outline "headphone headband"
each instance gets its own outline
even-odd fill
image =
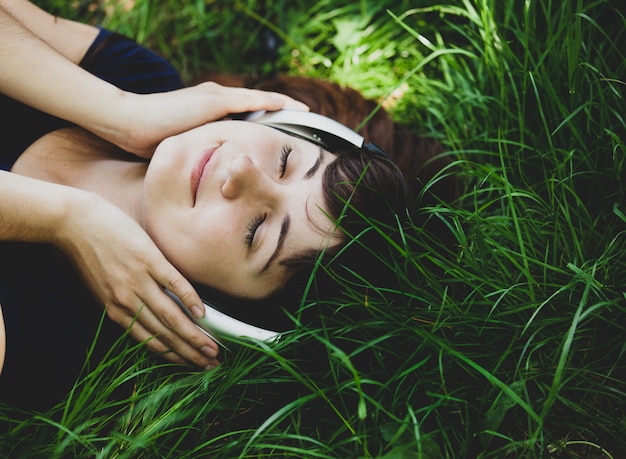
[[[316,113],[299,110],[285,109],[271,112],[265,111],[251,112],[243,120],[265,125],[282,131],[288,134],[297,136],[321,146],[331,152],[346,146],[361,149],[365,149],[371,153],[381,155],[387,158],[391,159],[381,148],[372,143],[365,143],[364,138],[353,130],[342,124],[330,118]]]

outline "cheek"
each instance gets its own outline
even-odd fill
[[[144,205],[143,226],[146,231],[166,258],[178,269],[186,275],[198,263],[196,259],[197,255],[207,253],[206,247],[211,240],[209,232],[205,230],[208,226],[205,222],[195,218],[191,209],[182,207],[174,202],[169,202],[165,199],[158,199],[146,200]]]
[[[159,191],[164,194],[182,178],[172,171],[183,171],[188,169],[187,162],[189,160],[184,149],[172,138],[168,138],[160,143],[153,155],[149,163],[146,173],[145,181],[147,187],[156,188],[152,191]]]
[[[171,221],[165,218],[159,220],[160,226],[154,229],[151,234],[159,248],[168,260],[184,275],[190,280],[217,288],[222,284],[236,276],[241,267],[236,265],[241,261],[238,256],[236,242],[233,238],[233,231],[229,230],[228,222],[217,226],[212,223],[213,219],[205,215],[202,219],[192,217],[188,214],[186,219]]]
[[[147,231],[150,236],[166,258],[179,269],[185,266],[189,266],[193,259],[194,254],[201,242],[195,240],[194,234],[190,232],[188,226],[183,224],[182,220],[171,220],[158,217],[150,221]]]

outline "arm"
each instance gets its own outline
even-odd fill
[[[0,373],[1,375],[5,359],[6,351],[6,335],[5,330],[4,319],[2,313],[2,308],[0,304]]]
[[[73,188],[37,180],[0,170],[0,240],[52,243],[68,254],[100,302],[104,305],[110,318],[130,331],[131,335],[139,341],[146,341],[149,348],[158,353],[170,351],[165,357],[174,362],[189,363],[203,367],[216,365],[217,345],[195,326],[163,290],[162,286],[172,290],[197,317],[202,316],[201,301],[190,284],[164,257],[140,226],[126,214],[97,195]],[[194,306],[201,310],[194,311]]]
[[[46,27],[45,13],[32,5],[21,1],[8,2],[3,0],[0,4],[0,66],[3,70],[0,74],[0,92],[37,109],[50,114],[93,129],[115,129],[115,125],[108,125],[101,113],[111,113],[124,97],[124,93],[114,86],[91,75],[36,35],[9,12],[9,7],[21,16],[26,17],[29,9],[33,9],[35,13],[29,23],[45,36],[50,35],[50,27]],[[72,35],[68,28],[56,27],[66,39],[58,39],[57,43],[68,43]],[[78,47],[65,49],[67,56],[78,53]],[[80,42],[80,48],[84,48],[86,35]],[[73,56],[75,60],[81,56]],[[93,110],[97,106],[101,110]]]
[[[56,51],[75,64],[79,63],[100,31],[96,27],[52,15],[26,0],[0,0],[0,8],[10,15],[28,31],[46,43]]]
[[[93,75],[76,65],[93,39],[93,29],[70,21],[58,20],[23,0],[0,0],[0,69],[0,92],[37,109],[79,125],[126,150],[148,158],[158,143],[165,138],[233,113],[260,110],[276,110],[286,107],[306,109],[304,105],[280,94],[240,88],[226,88],[214,83],[207,83],[166,93],[139,95],[123,91]]]

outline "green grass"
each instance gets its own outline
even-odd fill
[[[345,295],[332,304],[317,304],[313,294],[304,300],[295,321],[317,310],[326,311],[315,327],[302,326],[275,346],[241,344],[226,352],[222,367],[211,373],[188,372],[156,361],[127,339],[98,368],[85,375],[65,403],[49,413],[18,413],[6,406],[1,415],[7,429],[0,434],[1,453],[8,457],[383,457],[387,458],[626,457],[626,240],[625,165],[626,21],[620,1],[482,0],[439,3],[428,1],[293,1],[135,1],[132,10],[76,8],[79,2],[39,1],[64,15],[102,23],[130,35],[169,56],[188,79],[209,68],[251,73],[279,71],[331,79],[354,87],[379,101],[393,93],[402,96],[389,107],[395,117],[422,133],[442,138],[453,156],[464,185],[462,199],[421,210],[426,217],[439,222],[455,243],[445,247],[439,235],[413,225],[402,229],[406,244],[397,248],[398,290],[379,293],[374,279],[369,279],[371,296],[365,297],[346,283]],[[268,27],[284,40],[275,56],[264,48],[263,29]],[[119,401],[116,388],[130,385],[133,393]]]

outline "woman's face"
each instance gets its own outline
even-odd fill
[[[326,214],[321,191],[323,171],[334,156],[310,142],[290,136],[270,127],[242,121],[221,121],[202,126],[165,140],[157,148],[146,173],[143,199],[144,227],[168,259],[191,280],[240,297],[259,298],[266,297],[283,286],[289,274],[280,262],[306,250],[321,248],[332,240],[334,224]]]

